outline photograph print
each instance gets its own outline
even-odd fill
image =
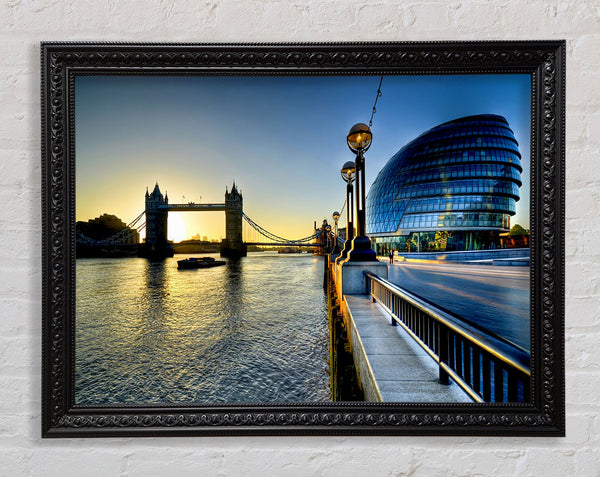
[[[75,234],[74,404],[83,406],[367,402],[467,403],[493,402],[522,403],[530,401],[531,321],[530,286],[531,74],[335,75],[169,75],[85,74],[74,78]]]

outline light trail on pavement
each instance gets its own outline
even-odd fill
[[[388,280],[424,299],[500,336],[529,351],[530,347],[530,304],[529,267],[515,266],[502,267],[486,265],[395,262],[390,266]]]

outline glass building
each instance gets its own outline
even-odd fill
[[[369,190],[366,202],[367,232],[378,255],[385,255],[392,249],[400,252],[455,251],[493,249],[500,246],[499,234],[509,232],[510,216],[514,215],[521,184],[521,157],[516,139],[505,117],[488,114],[461,118],[441,124],[424,133],[399,150],[384,166]]]

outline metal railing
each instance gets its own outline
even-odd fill
[[[391,316],[393,325],[399,324],[439,365],[439,382],[448,385],[450,377],[468,394],[477,402],[528,402],[530,398],[530,355],[523,349],[498,337],[461,323],[447,313],[413,295],[390,282],[370,273],[365,273],[367,287],[374,301],[378,302]]]

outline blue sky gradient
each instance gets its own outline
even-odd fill
[[[341,209],[345,196],[345,185],[338,174],[342,163],[354,158],[346,144],[346,132],[357,122],[368,123],[379,82],[379,76],[280,77],[254,76],[77,76],[76,81],[76,220],[85,220],[110,212],[128,223],[144,209],[144,195],[147,185],[151,190],[157,180],[163,192],[168,191],[170,202],[223,203],[225,188],[235,182],[243,191],[245,212],[256,222],[276,234],[292,239],[310,235],[314,221],[330,220],[333,211]],[[373,143],[366,155],[366,181],[369,187],[382,167],[397,150],[423,132],[443,122],[473,114],[491,113],[505,116],[517,138],[525,167],[516,216],[510,220],[529,229],[529,199],[530,75],[429,75],[425,76],[385,76],[373,124]],[[182,213],[188,238],[198,233],[213,238],[224,237],[224,213]]]

